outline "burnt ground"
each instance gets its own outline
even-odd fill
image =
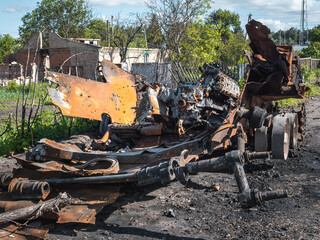
[[[178,182],[174,182],[167,186],[155,185],[141,190],[133,185],[128,185],[122,190],[127,192],[113,204],[106,207],[97,216],[96,225],[72,224],[56,224],[55,228],[47,235],[48,239],[202,239],[320,239],[320,146],[320,98],[309,98],[307,102],[307,121],[304,144],[300,147],[297,158],[290,158],[286,161],[273,159],[246,166],[247,175],[251,188],[266,190],[281,188],[289,190],[291,196],[287,199],[273,200],[251,209],[242,209],[236,201],[237,191],[236,181],[231,173],[203,173],[191,176],[191,182],[185,187]],[[212,186],[219,185],[221,190],[217,191]]]

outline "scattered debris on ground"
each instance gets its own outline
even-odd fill
[[[101,139],[96,139],[83,135],[61,142],[43,139],[23,156],[12,155],[19,166],[1,174],[1,204],[4,213],[0,214],[0,223],[8,223],[3,230],[7,233],[22,237],[29,236],[44,239],[54,220],[57,224],[70,223],[95,224],[99,213],[118,205],[125,215],[127,206],[148,208],[148,203],[142,205],[139,200],[148,202],[148,192],[159,193],[159,199],[152,195],[150,204],[155,204],[155,197],[161,203],[156,215],[144,211],[127,214],[137,216],[128,220],[133,227],[150,221],[150,226],[159,226],[165,234],[145,233],[146,237],[170,238],[175,233],[197,233],[207,238],[206,232],[212,233],[216,219],[208,218],[202,198],[206,199],[208,205],[216,205],[209,212],[221,207],[220,221],[231,215],[263,211],[265,201],[286,198],[292,193],[286,189],[288,185],[279,185],[282,174],[266,163],[270,158],[287,160],[289,156],[295,156],[302,142],[305,124],[305,105],[286,112],[274,105],[272,101],[289,98],[303,98],[308,88],[303,82],[298,56],[290,46],[276,46],[269,37],[270,29],[253,19],[246,25],[252,51],[246,53],[251,66],[242,93],[233,73],[219,63],[207,64],[201,68],[201,76],[176,63],[175,71],[177,90],[155,84],[151,86],[140,77],[132,75],[108,61],[102,61],[103,83],[53,72],[46,72],[47,79],[58,84],[58,88],[48,88],[52,102],[67,116],[100,120]],[[190,213],[190,217],[184,217],[185,227],[175,232],[175,220]],[[236,231],[221,229],[215,233],[220,237],[232,238]],[[40,218],[51,223],[34,227],[27,222]],[[165,190],[155,189],[159,184],[166,185],[176,180],[183,184],[178,187],[176,181]],[[203,213],[205,224],[196,223]],[[269,204],[277,205],[286,201],[279,200]],[[240,223],[234,222],[229,227],[233,229]],[[220,172],[233,173],[233,180],[228,174],[224,175]],[[129,200],[121,196],[129,192]],[[247,172],[257,176],[247,178]],[[250,221],[245,217],[237,221]],[[269,180],[274,184],[266,187]]]

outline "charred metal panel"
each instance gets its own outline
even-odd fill
[[[102,62],[104,75],[106,82],[100,82],[54,72],[46,72],[46,78],[59,84],[58,89],[49,88],[48,91],[53,104],[59,107],[64,115],[68,116],[85,118],[90,119],[100,120],[103,113],[107,114],[111,117],[111,121],[114,122],[126,124],[133,124],[136,117],[135,110],[137,102],[137,95],[135,85],[134,76],[126,72],[108,61],[105,60]]]
[[[250,70],[247,78],[247,82],[244,88],[244,92],[242,100],[246,103],[251,100],[252,96],[256,96],[265,102],[289,98],[303,98],[308,88],[303,82],[299,58],[293,47],[284,45],[280,46],[276,46],[274,42],[269,37],[270,29],[258,21],[252,20],[246,26],[247,32],[250,39],[250,46],[253,52],[251,55],[248,51],[247,56],[250,63]],[[250,107],[260,103],[255,99],[253,103],[252,100]]]

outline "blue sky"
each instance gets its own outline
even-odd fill
[[[287,29],[291,27],[300,27],[300,12],[302,0],[249,0],[245,1],[237,0],[215,0],[210,11],[220,8],[230,10],[239,14],[243,27],[246,22],[250,12],[253,16],[253,18],[260,21],[265,24],[274,31],[281,29]],[[22,24],[21,17],[36,7],[37,0],[0,0],[0,34],[4,34],[8,33],[14,37],[18,37],[18,27]],[[111,15],[118,16],[118,15],[125,16],[137,12],[144,14],[147,10],[144,4],[144,0],[88,0],[92,7],[97,18],[109,19]],[[309,29],[320,24],[320,0],[308,0],[308,17]]]

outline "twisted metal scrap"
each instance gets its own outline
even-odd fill
[[[69,197],[67,193],[60,193],[57,197],[47,201],[34,205],[35,206],[26,207],[12,211],[0,214],[0,224],[8,222],[15,221],[21,219],[33,219],[37,218],[41,216],[46,212],[62,207],[71,203],[71,197]]]

